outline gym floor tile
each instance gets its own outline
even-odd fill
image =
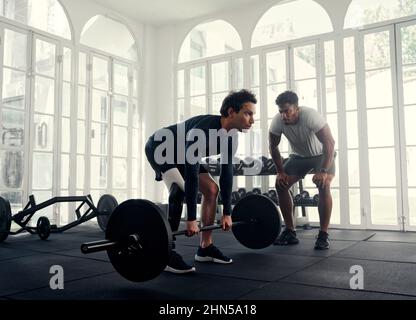
[[[105,234],[105,232],[101,230],[95,222],[93,222],[87,223],[89,222],[82,224],[67,230],[61,233],[61,234],[72,235],[78,235],[82,234],[83,236],[104,238]]]
[[[24,257],[37,254],[36,252],[18,248],[20,249],[11,248],[6,244],[8,243],[4,243],[0,245],[0,261],[17,258]]]
[[[167,300],[185,299],[187,300],[204,299],[237,299],[242,295],[262,286],[264,286],[264,282],[228,278],[199,274],[176,275],[164,272],[155,279],[141,283],[134,283],[126,280],[117,274],[108,274],[65,283],[64,290],[57,290],[53,291],[46,288],[39,289],[9,296],[9,298],[16,299],[72,299],[76,300],[93,299],[121,299],[154,300],[162,299]]]
[[[255,290],[241,297],[241,299],[248,300],[329,300],[416,300],[416,297],[407,296],[364,291],[362,290],[352,290],[310,286],[295,284],[280,282],[267,283],[264,287]]]
[[[228,256],[233,259],[233,264],[222,264],[207,262],[208,263],[195,262],[196,269],[200,273],[245,279],[264,281],[275,281],[296,271],[302,269],[315,263],[321,259],[316,257],[306,257],[290,255],[272,254],[259,253],[255,251],[241,250],[227,250],[223,249],[224,253]],[[185,261],[194,258],[184,255]]]
[[[304,256],[327,257],[333,255],[338,252],[356,244],[358,242],[348,241],[331,241],[329,250],[314,250],[315,239],[310,239],[306,238],[300,240],[299,244],[295,245],[281,246],[276,245],[272,245],[263,249],[257,250],[255,251],[260,253],[275,254],[280,254],[291,255]],[[235,240],[234,243],[230,245],[226,245],[222,248],[227,249],[244,249],[246,248]]]
[[[375,235],[366,241],[371,241],[377,242],[375,241],[384,242],[403,242],[416,243],[416,232],[408,232],[388,231],[377,231]]]
[[[106,251],[100,252],[96,252],[88,254],[83,254],[80,249],[80,247],[76,248],[78,249],[60,250],[62,251],[53,252],[53,254],[58,255],[73,257],[77,257],[79,258],[96,260],[101,261],[109,262],[109,259],[107,254]]]
[[[286,282],[311,285],[337,288],[346,289],[350,289],[350,281],[355,274],[350,273],[350,267],[357,265],[363,267],[364,279],[364,290],[388,293],[411,295],[416,296],[416,289],[415,264],[364,260],[345,259],[330,257],[315,264],[282,280]]]
[[[376,233],[374,231],[356,230],[349,230],[329,229],[328,234],[329,232],[329,240],[356,241],[362,241],[368,239]],[[315,228],[309,230],[297,229],[297,235],[299,239],[309,238],[310,239],[315,239],[319,232],[319,229]]]
[[[16,238],[8,239],[0,247],[5,246],[10,249],[21,250],[21,249],[34,251],[39,252],[50,252],[80,248],[80,247],[83,242],[96,241],[90,237],[80,236],[76,237],[68,235],[62,234],[51,234],[47,240],[42,240],[36,235],[30,235]],[[98,238],[95,240],[99,240]]]
[[[403,262],[416,263],[416,245],[411,243],[378,242],[373,242],[363,241],[365,242],[360,242],[355,245],[340,252],[335,254],[336,257],[344,257],[361,259],[386,261]]]
[[[62,266],[64,273],[64,280],[79,279],[105,273],[115,272],[110,263],[78,258],[61,256],[45,253],[26,257],[2,261],[0,264],[0,296],[3,296],[14,293],[42,287],[47,287],[49,290],[49,282],[53,274],[50,273],[50,268],[55,265]]]

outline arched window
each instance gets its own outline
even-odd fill
[[[179,57],[179,63],[185,62],[218,55],[240,50],[242,49],[240,37],[234,27],[228,23],[222,20],[217,20],[211,22],[200,24],[191,30],[185,39],[181,47]]]
[[[18,22],[67,39],[71,39],[71,31],[68,19],[62,5],[56,0],[16,0],[12,1],[8,0],[0,0],[0,15],[4,17]]]
[[[268,10],[259,21],[252,35],[252,47],[256,47],[285,41],[313,35],[316,35],[334,31],[329,17],[325,10],[318,4],[310,0],[298,0],[291,2],[277,5]]]
[[[101,15],[98,15],[91,18],[84,26],[81,35],[80,43],[89,47],[96,48],[100,50],[129,60],[136,61],[138,60],[136,47],[135,45],[135,41],[131,33],[125,25],[119,22]]]
[[[96,201],[102,194],[111,192],[119,202],[132,197],[137,197],[140,166],[140,136],[141,122],[139,118],[137,61],[138,57],[136,42],[131,32],[125,24],[102,15],[93,16],[84,26],[81,35],[80,44],[90,47],[79,52],[78,104],[91,112],[78,112],[78,132],[83,132],[79,140],[81,148],[77,149],[77,163],[80,181],[77,185],[77,192],[82,193],[84,189],[84,176],[89,184],[88,192]],[[93,135],[85,134],[89,127],[93,131]],[[90,150],[85,153],[85,146],[90,146]],[[133,178],[129,179],[128,172]]]
[[[361,26],[379,22],[403,17],[416,14],[416,0],[381,0],[377,1],[369,0],[352,0],[352,1],[348,9],[344,23],[344,28],[353,28]]]

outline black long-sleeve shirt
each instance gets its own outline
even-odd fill
[[[166,148],[166,153],[173,152],[174,154],[172,158],[170,154],[165,154],[167,158],[173,159],[175,164],[185,164],[185,193],[188,215],[187,219],[191,221],[196,219],[197,200],[199,185],[199,173],[201,158],[220,154],[221,158],[220,191],[224,209],[224,215],[231,215],[231,197],[233,178],[233,166],[232,161],[237,148],[237,133],[227,134],[221,126],[221,116],[211,115],[201,115],[189,119],[184,122],[167,127],[157,131],[149,140],[153,140],[152,145],[155,149],[161,144],[167,142],[166,138],[161,141],[155,141],[155,136],[159,131],[159,139],[162,135],[160,130],[168,130],[173,134],[174,148]],[[201,143],[205,139],[206,144],[197,151],[205,154],[200,154],[196,153],[196,143]],[[194,155],[196,161],[189,161],[189,154]],[[217,135],[214,140],[213,135],[221,129],[222,135]]]

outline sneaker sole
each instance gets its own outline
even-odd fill
[[[328,250],[329,249],[329,245],[328,247],[314,247],[315,250]]]
[[[164,271],[176,274],[180,274],[191,273],[196,271],[196,268],[194,267],[190,269],[184,270],[175,269],[170,267],[171,266],[166,266],[164,270]]]
[[[197,256],[196,254],[195,259],[196,261],[201,262],[212,262],[222,264],[230,264],[234,261],[231,259],[228,261],[226,261],[210,257],[205,257]]]

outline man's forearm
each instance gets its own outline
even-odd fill
[[[281,155],[279,150],[277,146],[275,147],[270,147],[269,150],[276,167],[276,169],[278,173],[283,172],[283,164]]]
[[[322,166],[323,168],[328,170],[330,167],[333,161],[334,155],[334,144],[332,143],[326,143],[328,144],[324,144],[323,148],[324,160]]]
[[[232,210],[231,209],[231,197],[233,181],[233,168],[232,164],[225,164],[221,165],[221,171],[219,183],[220,183],[220,191],[223,204],[223,210],[224,215],[231,215]]]
[[[199,176],[198,178],[199,166],[197,165],[192,165],[186,164],[185,167],[185,196],[187,207],[187,220],[190,221],[196,220],[197,212],[196,214],[197,208],[197,200],[199,184]]]

